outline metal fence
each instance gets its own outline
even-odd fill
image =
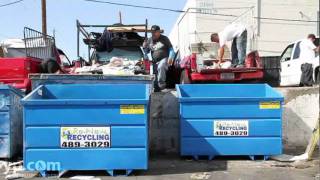
[[[54,48],[55,50],[55,41],[54,37],[47,35],[33,29],[26,27],[24,29],[24,37],[25,45],[26,57],[31,57],[41,59],[46,59],[55,57]]]

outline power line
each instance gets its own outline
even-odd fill
[[[18,0],[16,1],[4,4],[1,4],[0,7],[10,6],[11,5],[19,3],[25,0]]]
[[[132,4],[118,3],[109,1],[95,0],[83,0],[85,1],[97,3],[102,3],[120,6],[132,7],[137,8],[150,9],[155,10],[159,10],[172,12],[179,13],[193,13],[198,14],[213,15],[217,16],[234,17],[238,17],[238,16],[230,14],[223,14],[206,12],[196,11],[189,11],[173,9],[156,7],[148,6],[136,5]],[[255,19],[259,18],[263,20],[268,20],[281,21],[300,22],[306,22],[315,23],[320,21],[312,20],[308,20],[290,19],[280,18],[262,17],[254,17]]]
[[[86,1],[100,3],[113,4],[111,5],[125,6],[129,7],[142,8],[148,9],[161,10],[175,12],[182,13],[186,11],[181,10],[177,10],[166,8],[161,8],[148,6],[144,6],[129,4],[119,3],[107,1],[93,0],[83,0]]]
[[[93,0],[83,0],[85,1],[98,3],[102,3],[114,5],[130,7],[139,8],[147,9],[158,10],[174,12],[179,13],[188,13],[205,14],[211,15],[224,16],[233,17],[237,17],[236,15],[220,14],[216,13],[198,12],[193,12],[181,10],[171,9],[167,8],[163,8],[148,6],[135,5],[131,4],[119,3],[109,1]]]

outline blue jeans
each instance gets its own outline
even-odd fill
[[[246,54],[247,38],[247,30],[245,30],[239,37],[235,37],[232,42],[231,52],[232,54],[232,65],[244,65],[244,62]]]
[[[155,90],[161,90],[165,88],[166,88],[166,75],[168,68],[168,58],[165,58],[156,63],[153,63],[153,73],[155,74],[155,78],[154,85]]]

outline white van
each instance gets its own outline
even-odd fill
[[[301,65],[306,62],[302,59],[300,59],[300,46],[301,40],[300,40],[288,45],[285,49],[281,55],[280,59],[281,65],[281,70],[280,74],[281,78],[280,83],[281,86],[298,86],[300,83],[301,73]],[[320,78],[319,67],[319,53],[316,53],[316,55],[313,60],[308,60],[307,62],[313,65],[313,69],[314,73],[313,74],[315,82],[319,83]],[[319,38],[316,38],[315,44],[318,46],[319,44]]]

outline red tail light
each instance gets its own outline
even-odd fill
[[[245,60],[245,66],[248,68],[255,67],[260,68],[262,67],[262,63],[259,55],[257,51],[254,51],[250,52],[247,56]]]
[[[150,61],[146,59],[144,61],[144,66],[145,72],[146,74],[150,74]]]
[[[191,70],[192,72],[196,72],[197,70],[197,68],[196,55],[194,52],[191,56]]]
[[[31,65],[30,61],[25,61],[25,67],[27,71],[31,71]]]

